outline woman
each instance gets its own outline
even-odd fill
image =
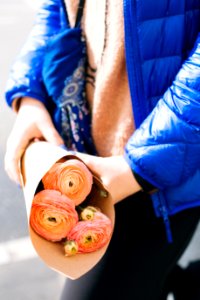
[[[86,93],[91,113],[91,136],[98,155],[78,154],[95,173],[100,176],[111,195],[116,208],[116,224],[112,240],[106,254],[99,264],[84,276],[75,281],[67,280],[62,299],[122,299],[166,299],[165,284],[168,276],[188,244],[199,221],[200,194],[198,189],[200,162],[199,153],[200,147],[199,94],[199,53],[200,1],[149,1],[121,0],[87,1],[73,1],[45,0],[41,5],[34,27],[11,72],[6,93],[7,102],[17,113],[17,118],[8,140],[5,158],[5,167],[10,178],[20,184],[19,163],[22,154],[31,140],[37,138],[42,138],[57,145],[66,144],[69,148],[69,142],[62,128],[61,119],[56,117],[60,106],[54,102],[47,92],[49,82],[44,71],[45,58],[50,40],[68,26],[80,25],[86,40],[88,64],[86,82]],[[81,22],[76,22],[76,15],[80,17]],[[77,14],[78,4],[80,8]]]

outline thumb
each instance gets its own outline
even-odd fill
[[[76,156],[80,158],[87,166],[96,176],[100,176],[102,172],[102,158],[87,154],[78,152],[76,152]]]

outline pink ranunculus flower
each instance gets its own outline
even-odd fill
[[[66,196],[61,194],[59,191],[51,190],[43,190],[36,194],[33,200],[31,209],[30,218],[30,224],[34,231],[41,236],[47,240],[55,242],[61,240],[66,237],[66,236],[72,229],[78,221],[78,214],[75,208],[74,202]]]
[[[92,188],[93,178],[92,174],[85,164],[77,159],[70,159],[64,162],[55,163],[49,171],[45,175],[42,180],[45,189],[52,189],[57,190],[64,194],[74,201],[75,205],[79,205],[82,201],[83,202],[90,192]]]
[[[112,230],[112,225],[111,221],[105,214],[103,218],[95,218],[92,220],[80,221],[75,225],[67,236],[67,240],[71,241],[75,241],[78,245],[78,253],[87,253],[95,251],[101,248],[106,245],[109,241],[111,236]]]

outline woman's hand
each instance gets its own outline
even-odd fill
[[[114,205],[115,204],[125,198],[141,190],[140,186],[135,179],[133,174],[128,164],[122,156],[102,157],[98,157],[80,153],[76,153],[77,156],[85,162],[85,163],[90,169],[94,174],[101,178],[102,182],[104,186],[110,194],[113,200]]]
[[[20,170],[20,163],[21,157],[31,140],[38,139],[43,139],[56,145],[64,144],[63,140],[59,134],[56,130],[53,124],[50,116],[47,110],[43,104],[39,101],[35,99],[27,97],[24,97],[21,101],[17,116],[12,130],[9,136],[7,141],[7,145],[5,157],[5,169],[8,175],[12,180],[21,185]]]

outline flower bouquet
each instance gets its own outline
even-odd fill
[[[28,219],[30,236],[33,245],[37,253],[49,267],[72,279],[78,278],[90,270],[102,257],[106,251],[111,238],[114,225],[114,208],[110,196],[105,189],[99,179],[95,177],[83,162],[75,156],[59,147],[51,145],[47,142],[35,142],[28,147],[22,159],[22,177],[24,184],[24,193]]]

